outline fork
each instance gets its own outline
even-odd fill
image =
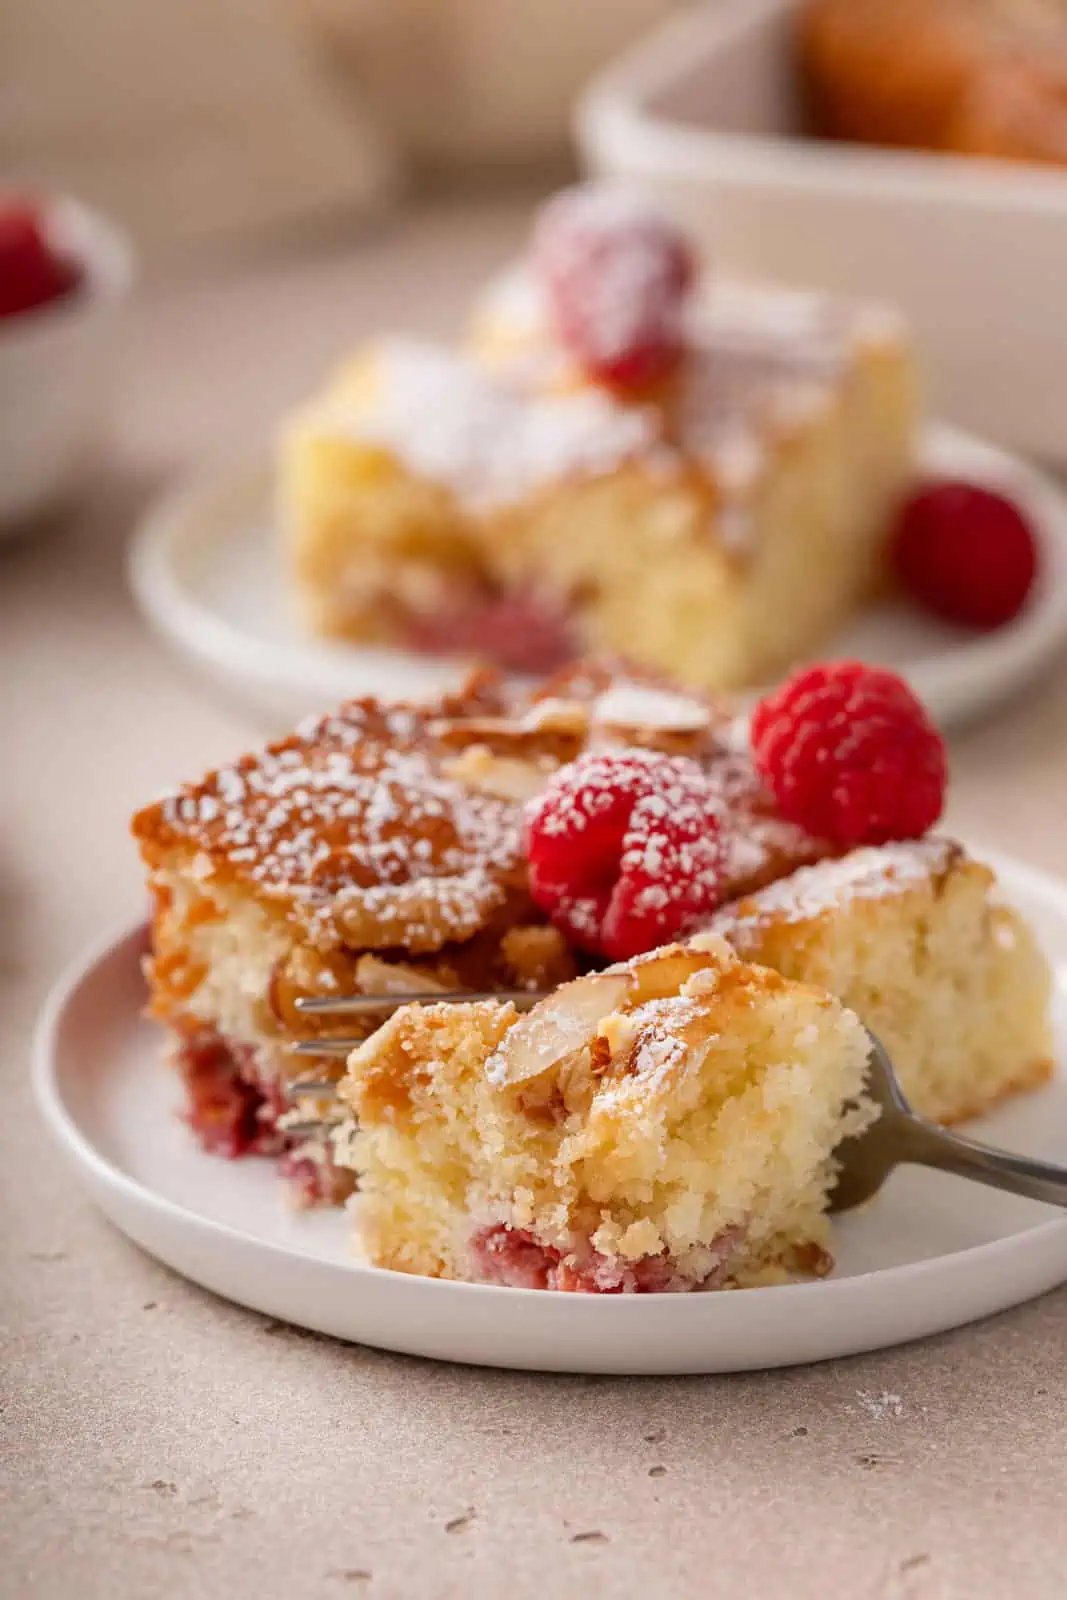
[[[1026,1197],[1067,1208],[1067,1168],[979,1143],[950,1132],[916,1114],[903,1093],[888,1053],[871,1031],[866,1030],[869,1043],[866,1092],[879,1108],[879,1118],[862,1133],[843,1140],[834,1151],[839,1170],[830,1201],[831,1213],[847,1211],[874,1197],[898,1165],[917,1164],[937,1169]],[[297,1000],[297,1009],[309,1015],[359,1015],[381,1011],[389,1015],[404,1006],[489,1000],[511,1001],[520,1009],[531,1009],[544,993],[514,990],[490,992],[430,991],[393,996],[367,995]],[[364,1040],[350,1037],[303,1041],[289,1048],[297,1056],[346,1056]],[[287,1086],[288,1098],[335,1096],[337,1083],[329,1080],[295,1080]],[[319,1126],[318,1119],[291,1125],[292,1132]]]
[[[885,1047],[868,1031],[870,1050],[866,1091],[879,1108],[879,1118],[862,1133],[843,1140],[834,1153],[840,1169],[830,1203],[831,1212],[844,1212],[866,1201],[879,1191],[894,1168],[903,1164],[920,1164],[1033,1199],[1067,1208],[1067,1168],[979,1143],[948,1131],[916,1114],[904,1095]]]
[[[399,994],[356,994],[339,997],[302,997],[295,1002],[297,1011],[308,1016],[357,1016],[381,1012],[383,1021],[402,1007],[449,1003],[472,1003],[491,1000],[513,1004],[519,1011],[531,1009],[546,996],[546,991],[505,990],[465,991],[432,990]],[[310,1039],[288,1046],[289,1053],[301,1057],[346,1057],[366,1039],[364,1037],[326,1037]],[[336,1091],[336,1083],[332,1081],[293,1080],[287,1087],[286,1093],[291,1099],[306,1095],[329,1095]]]

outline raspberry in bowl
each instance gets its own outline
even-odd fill
[[[0,195],[0,537],[18,532],[30,519],[60,503],[75,487],[95,445],[106,409],[115,352],[118,320],[133,277],[132,253],[123,235],[97,213],[70,199],[36,199]]]
[[[44,308],[76,292],[84,278],[80,262],[50,240],[44,210],[32,201],[23,199],[0,204],[0,322]]]

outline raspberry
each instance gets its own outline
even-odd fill
[[[1012,620],[1021,610],[1031,590],[1037,572],[1037,547],[1033,531],[1020,509],[1004,496],[974,484],[944,481],[917,490],[902,509],[893,542],[893,559],[901,583],[915,598],[942,619],[980,629],[994,629]]]
[[[77,282],[77,273],[71,265],[53,252],[46,237],[40,215],[33,205],[23,200],[0,205],[0,318],[32,310],[68,292]]]
[[[720,793],[694,761],[641,750],[620,752],[587,754],[561,770],[527,810],[527,848],[532,896],[576,946],[620,961],[673,940],[688,931],[721,900],[724,858]]]
[[[917,698],[898,675],[883,669],[847,661],[815,666],[800,672],[759,703],[752,716],[751,739],[755,764],[769,786],[781,815],[819,837],[845,847],[919,837],[936,822],[942,811],[947,778],[944,744]]]
[[[455,602],[429,614],[416,615],[408,621],[408,641],[418,650],[437,655],[468,655],[488,660],[510,672],[537,675],[552,671],[579,655],[565,607],[534,591],[514,591],[507,595],[456,592]]]
[[[533,250],[534,268],[545,292],[558,336],[584,369],[599,382],[623,390],[641,389],[666,375],[680,359],[683,342],[682,312],[695,269],[686,239],[668,221],[630,197],[610,189],[584,186],[563,191],[542,210],[536,227]]]

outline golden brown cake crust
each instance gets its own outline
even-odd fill
[[[858,1023],[829,994],[739,962],[720,938],[665,948],[567,984],[524,1017],[497,1003],[402,1010],[352,1057],[340,1093],[357,1118],[339,1134],[341,1158],[362,1174],[354,1214],[365,1251],[379,1264],[405,1271],[585,1292],[676,1291],[828,1269],[823,1214],[834,1145],[874,1114],[861,1100],[867,1042]]]
[[[422,954],[471,938],[501,915],[513,922],[527,903],[520,825],[515,806],[493,795],[470,790],[444,772],[447,748],[432,729],[445,712],[456,719],[497,708],[482,691],[475,698],[445,703],[431,710],[359,700],[188,786],[137,814],[132,827],[151,866],[173,853],[194,854],[192,874],[238,885],[283,910],[313,946],[326,951],[341,945],[365,949],[401,948]]]
[[[560,765],[595,744],[637,744],[695,758],[721,783],[729,831],[728,893],[743,894],[829,852],[827,845],[777,817],[749,758],[731,747],[732,717],[724,704],[662,688],[655,677],[631,674],[617,662],[581,662],[530,697],[483,672],[463,691],[432,706],[390,705],[359,699],[161,800],[134,816],[132,828],[150,870],[166,865],[197,881],[248,894],[287,921],[303,942],[325,955],[338,950],[397,950],[419,957],[525,921],[541,921],[527,893],[521,803]]]

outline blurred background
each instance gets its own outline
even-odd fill
[[[266,230],[298,232],[314,220],[374,213],[419,186],[563,165],[567,157],[570,107],[579,87],[601,62],[672,9],[671,0],[614,0],[587,6],[567,0],[158,0],[31,0],[6,0],[0,96],[0,160],[6,175],[39,189],[73,191],[121,221],[154,259],[212,242],[241,243]]]
[[[160,722],[173,702],[172,751],[122,750],[128,766],[107,816],[211,750],[247,736],[242,689],[255,676],[277,726],[297,648],[282,588],[270,511],[258,510],[254,547],[239,514],[212,525],[202,499],[182,557],[172,556],[166,590],[129,580],[128,555],[161,491],[244,458],[267,480],[284,424],[363,339],[385,329],[454,342],[481,290],[523,250],[538,201],[577,172],[604,174],[649,192],[693,233],[712,276],[799,284],[901,307],[916,335],[932,414],[1059,471],[1067,464],[1067,320],[1060,314],[1067,239],[1067,12],[1059,0],[496,0],[0,0],[0,189],[40,206],[44,231],[92,292],[0,320],[0,597],[12,660],[38,659],[44,620],[89,655],[110,643],[97,694],[105,720],[137,686]],[[977,682],[960,638],[906,631],[897,658],[929,657],[962,687],[945,701],[952,713],[1001,700],[1027,677],[1049,681],[1048,658],[1067,629],[1067,585],[1056,554],[1018,631],[989,644]],[[33,703],[70,694],[69,661],[57,657],[11,714],[32,739]],[[138,613],[194,668],[210,659],[211,693],[161,652]],[[20,214],[0,237],[0,252],[33,250],[33,221]],[[296,696],[328,699],[311,663]],[[985,777],[984,801],[1011,777],[1000,764]],[[201,582],[209,546],[217,557],[209,591]],[[269,568],[278,596],[251,581]],[[230,539],[245,566],[227,566]]]

